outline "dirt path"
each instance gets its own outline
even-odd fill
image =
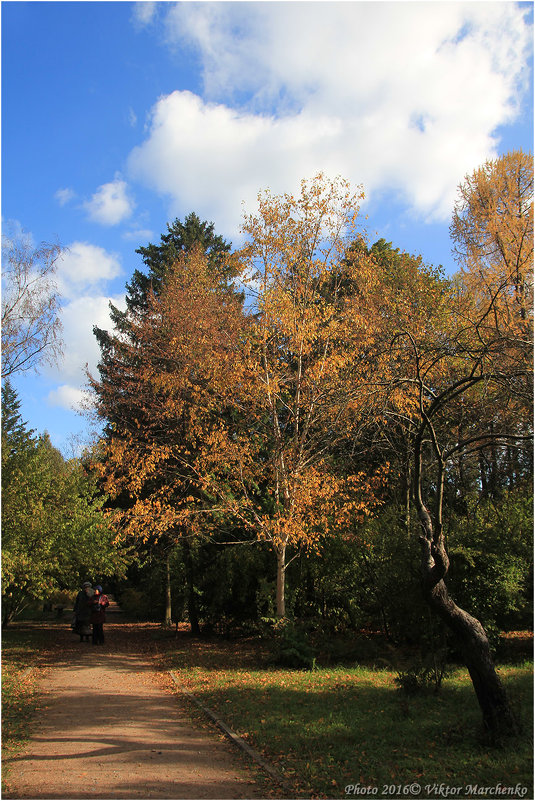
[[[129,636],[124,623],[106,625],[106,644],[102,646],[82,643],[66,628],[54,631],[59,641],[40,668],[43,703],[35,723],[34,732],[24,751],[7,759],[8,789],[3,798],[38,799],[151,799],[252,799],[266,797],[255,783],[253,770],[238,751],[216,732],[201,730],[193,724],[179,698],[172,691],[169,676],[158,672],[149,645],[144,650],[138,636]]]

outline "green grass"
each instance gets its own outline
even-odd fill
[[[514,705],[523,718],[523,735],[499,747],[490,747],[482,736],[480,714],[467,671],[455,668],[439,694],[427,693],[407,697],[396,687],[394,671],[361,667],[319,669],[313,672],[254,667],[254,654],[240,652],[240,642],[226,647],[216,642],[211,645],[191,641],[186,645],[170,646],[167,659],[186,687],[279,769],[292,786],[296,796],[345,798],[347,785],[377,787],[376,797],[407,797],[409,785],[420,784],[422,798],[440,797],[433,785],[463,788],[455,797],[464,797],[466,785],[527,787],[524,797],[533,798],[532,681],[532,663],[499,668]],[[360,788],[349,794],[358,798]]]

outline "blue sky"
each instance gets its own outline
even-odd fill
[[[62,293],[65,358],[59,366],[12,378],[21,400],[24,420],[39,432],[48,431],[54,444],[68,455],[91,436],[89,422],[75,411],[85,383],[85,363],[95,370],[98,353],[92,333],[93,323],[107,328],[109,300],[123,304],[125,284],[141,262],[134,249],[159,239],[167,223],[192,211],[213,222],[217,231],[238,246],[243,208],[253,210],[259,189],[295,192],[300,180],[321,171],[364,185],[363,224],[372,242],[383,236],[397,246],[453,272],[448,228],[458,183],[482,162],[515,148],[533,149],[532,3],[504,2],[189,2],[2,2],[2,10],[2,221],[26,230],[35,243],[58,240],[67,250],[58,267],[58,284]]]

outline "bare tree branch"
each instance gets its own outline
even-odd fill
[[[20,233],[2,235],[2,379],[13,374],[38,368],[41,363],[56,364],[64,351],[61,337],[60,300],[55,281],[56,263],[63,249],[57,244],[43,244],[34,249],[28,236]]]

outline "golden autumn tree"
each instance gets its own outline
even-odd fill
[[[533,354],[532,350],[533,198],[531,158],[512,153],[479,169],[462,183],[451,229],[455,251],[461,263],[461,272],[446,291],[446,311],[436,329],[407,325],[393,339],[392,350],[398,365],[389,388],[393,394],[404,387],[413,400],[413,413],[406,418],[407,435],[413,441],[414,501],[421,526],[421,573],[424,595],[430,606],[450,628],[465,659],[487,729],[494,734],[515,730],[516,724],[503,686],[495,670],[487,635],[479,620],[453,602],[446,584],[450,563],[446,541],[445,486],[449,471],[470,455],[505,446],[523,447],[532,437]]]
[[[122,334],[113,338],[113,350],[108,349],[99,379],[92,378],[96,412],[105,421],[113,419],[106,438],[101,441],[94,463],[101,476],[102,486],[112,501],[112,515],[121,537],[130,542],[162,541],[169,544],[186,543],[202,529],[203,514],[214,505],[207,502],[205,491],[207,483],[202,472],[202,462],[207,448],[216,459],[226,460],[226,440],[218,436],[226,410],[232,403],[232,383],[240,373],[237,367],[240,332],[244,322],[240,298],[215,278],[201,249],[195,247],[168,265],[157,295],[149,290],[142,310],[129,310],[127,327],[123,324]],[[197,628],[195,612],[190,608],[192,627]]]
[[[115,501],[117,522],[127,538],[184,541],[202,530],[204,521],[220,519],[273,546],[277,556],[277,611],[285,615],[285,575],[288,547],[311,547],[326,532],[341,529],[351,519],[361,519],[373,505],[380,475],[367,480],[363,471],[355,470],[349,475],[338,475],[331,464],[331,448],[343,430],[344,415],[360,405],[351,376],[355,374],[356,350],[363,354],[371,337],[368,313],[349,307],[347,288],[357,270],[365,282],[366,258],[342,264],[348,243],[354,241],[358,199],[345,182],[318,177],[309,184],[303,181],[301,198],[261,196],[259,216],[245,219],[249,242],[233,263],[240,261],[255,303],[248,316],[243,314],[240,298],[218,283],[200,252],[184,255],[168,266],[156,294],[150,292],[143,304],[131,304],[115,337],[101,336],[103,352],[100,381],[93,381],[99,415],[109,423],[99,462],[105,489]],[[360,378],[372,365],[363,361],[358,367]]]
[[[481,311],[490,305],[499,293],[500,301],[489,318],[502,325],[511,334],[530,335],[528,319],[532,312],[533,220],[533,157],[521,151],[514,151],[487,162],[467,177],[461,185],[450,228],[454,254],[460,265],[463,282],[474,295]]]
[[[474,336],[479,346],[484,343],[494,370],[508,376],[506,389],[513,389],[514,402],[509,404],[510,416],[516,420],[521,434],[522,422],[528,420],[528,431],[531,425],[531,416],[525,414],[532,397],[531,372],[525,368],[531,364],[533,340],[533,157],[521,151],[515,151],[486,163],[465,179],[459,188],[459,196],[454,212],[450,231],[453,243],[453,251],[459,264],[458,290],[464,304],[460,326],[464,325],[467,337]]]
[[[352,301],[357,293],[346,289],[367,282],[368,261],[363,254],[361,259],[345,260],[349,244],[360,238],[357,225],[362,189],[352,190],[349,183],[339,178],[331,180],[320,174],[310,181],[302,181],[299,196],[273,196],[268,190],[258,196],[258,213],[246,216],[243,227],[247,240],[241,254],[254,304],[254,324],[248,331],[248,378],[255,419],[249,426],[256,436],[258,456],[254,459],[269,505],[254,504],[243,481],[243,492],[250,498],[249,519],[259,539],[271,542],[277,562],[276,607],[278,616],[285,616],[285,574],[291,549],[312,547],[323,534],[343,528],[350,516],[363,517],[375,502],[378,476],[369,481],[361,471],[341,476],[332,464],[332,449],[344,434],[345,421],[364,403],[360,390],[373,366],[363,356],[374,335],[370,312]]]
[[[350,453],[358,453],[375,462],[390,461],[389,486],[401,502],[403,523],[408,535],[411,529],[413,466],[413,440],[410,434],[419,418],[416,386],[409,380],[400,381],[406,366],[398,344],[399,332],[410,330],[413,336],[428,343],[440,341],[451,316],[451,282],[445,278],[441,269],[425,263],[421,256],[402,252],[381,238],[369,248],[359,241],[348,250],[346,260],[358,262],[364,258],[367,266],[365,283],[360,275],[357,284],[348,290],[350,307],[366,315],[369,336],[365,350],[354,354],[358,373],[367,384],[367,388],[359,387],[360,395],[365,398],[364,412],[348,422],[346,450]],[[388,403],[384,397],[385,387],[388,391]]]

